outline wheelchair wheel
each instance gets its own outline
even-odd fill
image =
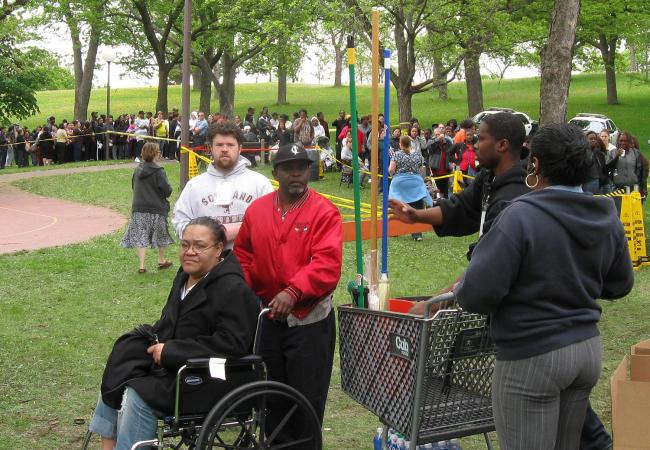
[[[210,412],[204,422],[196,444],[196,450],[227,449],[260,449],[269,450],[280,449],[303,450],[322,450],[322,440],[320,423],[313,408],[306,398],[296,390],[284,384],[271,381],[259,381],[244,385],[227,394]]]
[[[97,433],[93,433],[89,429],[84,437],[82,446],[82,450],[92,450],[101,449],[101,437]]]

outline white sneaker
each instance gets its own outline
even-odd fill
[[[140,158],[137,157],[133,160],[137,163],[140,163],[141,162]]]

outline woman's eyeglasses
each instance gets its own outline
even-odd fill
[[[180,246],[181,250],[185,253],[192,249],[194,253],[199,254],[203,253],[209,249],[217,245],[217,244],[208,245],[200,242],[198,243],[191,243],[187,241],[181,241]]]

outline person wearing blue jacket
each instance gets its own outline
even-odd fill
[[[625,233],[612,200],[582,192],[581,185],[588,177],[593,161],[593,155],[581,130],[565,123],[541,128],[533,140],[526,183],[533,191],[515,199],[499,216],[475,247],[468,268],[454,290],[459,304],[467,311],[490,315],[490,333],[498,349],[492,385],[492,395],[495,423],[502,450],[577,449],[580,445],[581,431],[587,409],[589,395],[598,380],[601,368],[602,348],[597,325],[602,310],[596,299],[615,299],[627,295],[633,287],[634,278]]]

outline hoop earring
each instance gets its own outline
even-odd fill
[[[529,189],[533,189],[537,186],[539,182],[539,178],[537,174],[531,173],[527,175],[525,179],[525,184]],[[534,185],[531,185],[528,180],[528,179],[531,175],[535,175],[536,179],[536,181]]]

